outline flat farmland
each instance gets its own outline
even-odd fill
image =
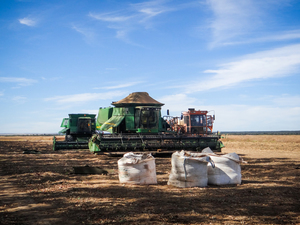
[[[189,188],[179,188],[167,185],[168,178],[171,170],[171,157],[155,157],[158,185],[132,185],[119,183],[117,162],[120,157],[110,157],[106,155],[95,155],[86,150],[68,150],[52,151],[52,136],[0,136],[0,224],[149,224],[300,224],[300,135],[225,135],[222,140],[225,146],[221,153],[228,153],[235,152],[247,162],[242,164],[242,185],[213,186]],[[75,174],[73,167],[86,166],[99,167],[107,171],[107,174],[97,174],[89,175]]]

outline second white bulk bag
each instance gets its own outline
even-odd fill
[[[244,160],[235,153],[230,153],[223,155],[218,155],[213,153],[210,149],[207,148],[202,151],[202,153],[205,153],[211,157],[215,164],[214,168],[209,165],[208,166],[208,184],[218,185],[237,184],[241,184],[242,179],[240,163],[245,162]]]
[[[119,179],[120,183],[137,184],[157,184],[155,158],[150,154],[135,154],[131,152],[124,154],[122,158],[118,160],[118,165]]]
[[[207,174],[207,166],[208,162],[212,162],[209,156],[204,155],[200,153],[192,153],[182,150],[181,152],[177,152],[173,153],[171,161],[172,167],[171,172],[169,176],[168,185],[179,187],[203,187],[207,186],[208,181]]]

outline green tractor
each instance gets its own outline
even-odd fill
[[[69,118],[64,118],[61,124],[62,130],[58,132],[65,135],[65,140],[63,141],[57,141],[55,136],[53,142],[53,150],[68,149],[84,149],[88,148],[88,141],[93,134],[95,133],[96,127],[95,119],[96,115],[94,114],[69,114]]]

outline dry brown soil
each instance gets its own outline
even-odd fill
[[[242,185],[210,186],[203,188],[178,188],[167,185],[168,178],[171,167],[170,157],[156,157],[157,185],[127,185],[119,184],[117,160],[121,157],[111,157],[104,155],[95,155],[86,150],[68,150],[52,151],[52,137],[42,136],[0,136],[0,152],[1,156],[0,169],[0,224],[138,224],[300,224],[300,191],[299,187],[300,161],[300,135],[229,135],[222,138],[225,145],[223,153],[237,152],[248,164],[242,164]],[[80,175],[74,173],[73,167],[86,165],[103,168],[108,171],[108,175]],[[23,150],[36,150],[40,154],[23,154]]]

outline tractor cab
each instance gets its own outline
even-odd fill
[[[79,140],[82,138],[86,139],[92,135],[95,131],[95,114],[69,114],[69,118],[64,118],[61,125],[61,127],[65,128],[58,132],[65,135],[65,139],[68,141],[74,141]]]
[[[134,117],[135,125],[136,130],[137,128],[137,133],[143,133],[154,132],[158,132],[160,115],[160,107],[136,107],[135,110],[135,119]]]
[[[182,128],[182,132],[192,134],[211,134],[213,130],[213,123],[215,119],[215,115],[208,115],[208,111],[198,110],[193,109],[195,108],[189,108],[188,111],[182,112],[181,117],[182,120],[180,122]]]

